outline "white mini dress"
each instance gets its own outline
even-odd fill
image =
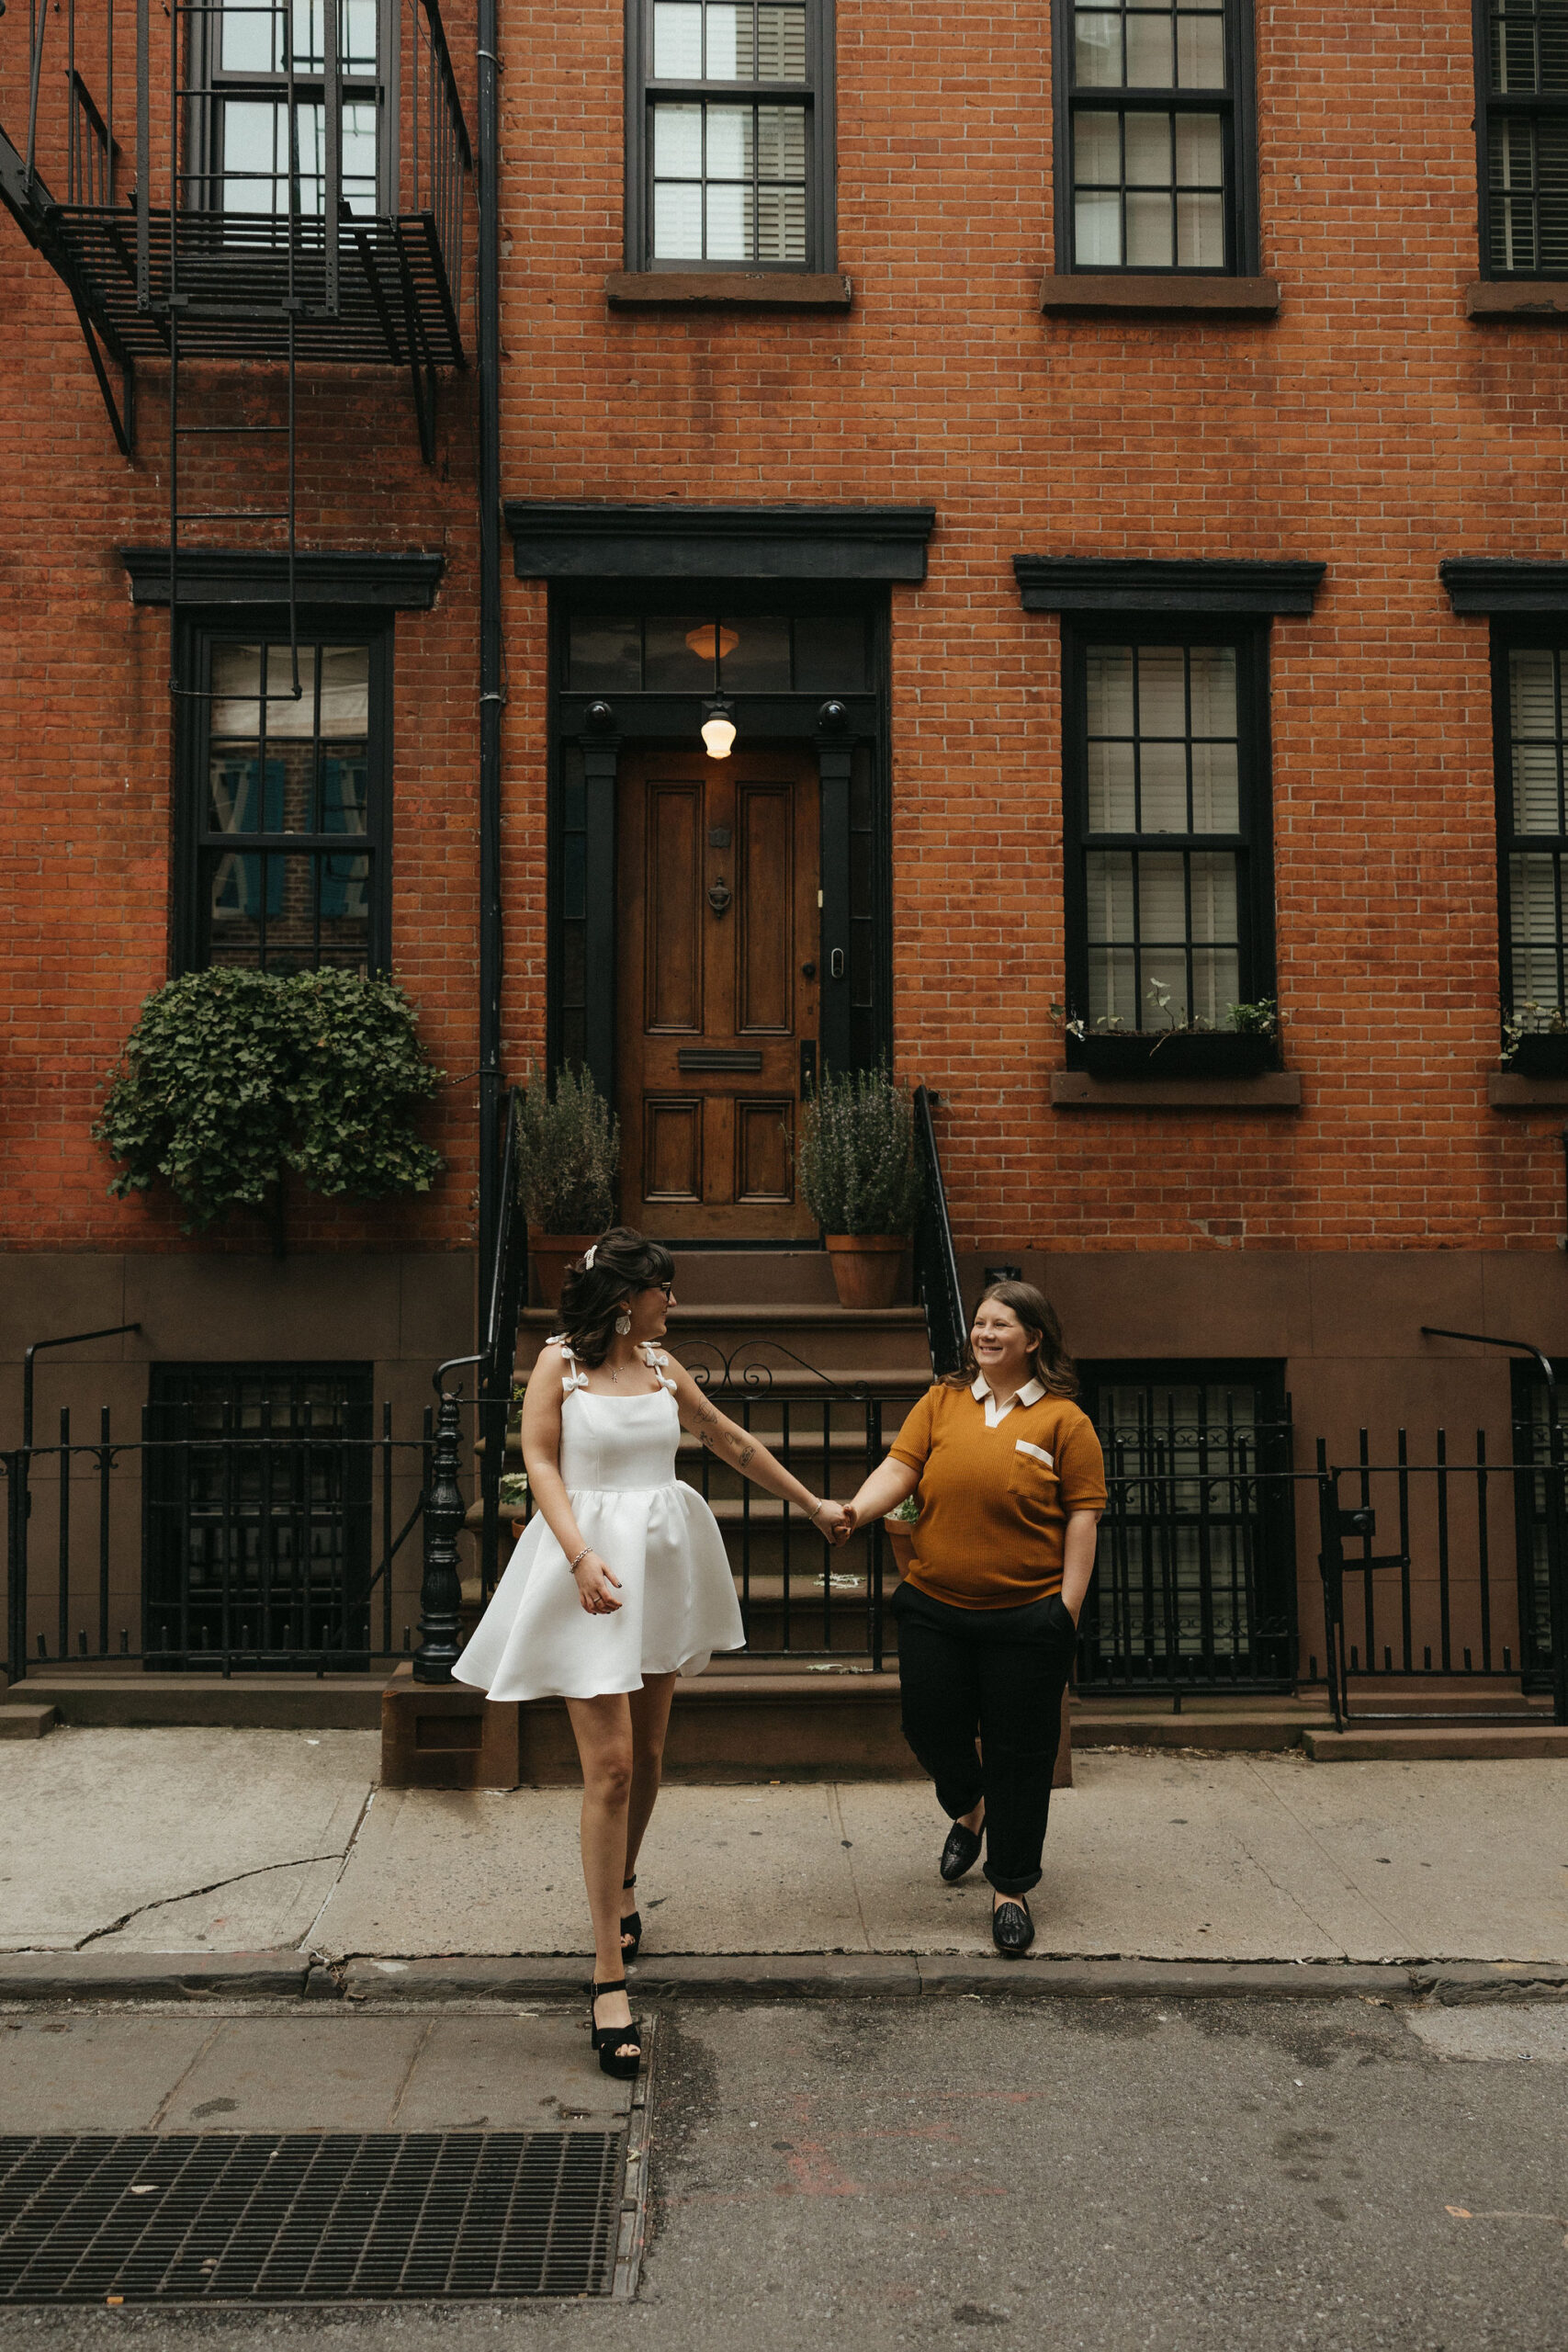
[[[483,1690],[494,1701],[524,1701],[549,1696],[585,1697],[639,1690],[647,1674],[702,1672],[714,1651],[742,1647],[746,1637],[721,1532],[703,1497],[674,1476],[681,1426],[667,1357],[647,1348],[644,1357],[660,1383],[655,1390],[620,1396],[590,1392],[587,1374],[558,1339],[570,1368],[563,1381],[559,1467],[582,1539],[619,1578],[619,1610],[604,1615],[585,1611],[566,1555],[540,1513],[526,1527],[479,1623],[452,1670],[457,1679]]]

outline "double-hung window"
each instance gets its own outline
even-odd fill
[[[180,791],[184,884],[179,960],[186,969],[227,965],[283,973],[326,966],[372,972],[387,968],[389,649],[387,631],[309,635],[299,643],[299,698],[290,646],[263,634],[192,629],[186,654],[195,690],[186,707]]]
[[[1563,766],[1568,745],[1568,628],[1533,634],[1533,641],[1521,641],[1521,632],[1499,628],[1494,635],[1494,702],[1501,877],[1502,995],[1521,1032],[1561,1031],[1568,1014],[1568,804]]]
[[[1476,0],[1477,127],[1482,198],[1482,269],[1488,277],[1568,276],[1568,0]]]
[[[322,0],[220,0],[194,18],[205,25],[210,103],[206,152],[191,158],[191,174],[205,209],[250,215],[320,217],[326,168],[325,11]],[[344,200],[355,214],[375,214],[378,190],[378,0],[337,0],[343,189]]]
[[[830,0],[628,0],[628,266],[635,269],[823,271],[833,266]]]
[[[1264,628],[1181,637],[1081,626],[1065,633],[1067,789],[1068,1014],[1092,1035],[1145,1034],[1171,1029],[1233,1030],[1237,1009],[1273,996]]]
[[[1057,266],[1063,271],[1242,274],[1257,269],[1253,147],[1253,98],[1249,0],[1055,0],[1057,182]]]

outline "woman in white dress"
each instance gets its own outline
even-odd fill
[[[705,1500],[674,1475],[682,1427],[721,1461],[804,1510],[829,1541],[846,1527],[842,1507],[812,1494],[757,1440],[720,1413],[680,1364],[660,1349],[672,1296],[673,1259],[662,1246],[620,1227],[597,1241],[563,1283],[560,1334],[544,1346],[528,1381],[522,1414],[523,1452],[536,1512],[454,1674],[498,1701],[565,1698],[584,1775],[581,1850],[595,1940],[590,2031],[604,2073],[633,2075],[642,2054],[626,1991],[625,1966],[640,1943],[640,1917],[625,1901],[660,1786],[663,1746],[677,1675],[701,1673],[714,1651],[742,1647],[745,1636],[721,1533]]]

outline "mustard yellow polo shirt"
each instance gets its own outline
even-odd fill
[[[1061,1591],[1066,1524],[1075,1510],[1104,1510],[1107,1499],[1101,1448],[1089,1418],[1072,1400],[1047,1393],[1037,1380],[1027,1382],[1010,1406],[1000,1409],[982,1375],[970,1387],[937,1383],[912,1409],[889,1452],[919,1474],[919,1512],[908,1582],[934,1600],[963,1608],[991,1609],[1022,1605]]]

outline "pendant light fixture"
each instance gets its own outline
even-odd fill
[[[733,706],[722,696],[715,696],[705,703],[701,735],[709,758],[723,759],[729,755],[737,735]]]

